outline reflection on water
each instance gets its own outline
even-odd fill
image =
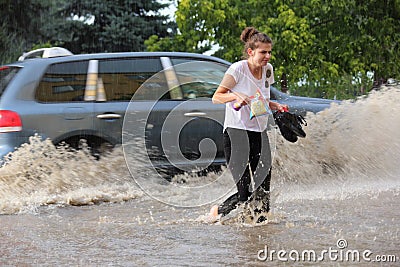
[[[400,129],[400,88],[392,87],[373,93],[365,98],[335,106],[316,115],[308,113],[306,130],[307,137],[293,144],[278,137],[273,165],[271,222],[266,225],[250,227],[235,222],[235,214],[228,224],[208,224],[197,220],[208,212],[209,206],[182,208],[161,203],[140,190],[128,169],[121,148],[98,160],[91,158],[86,150],[72,152],[64,148],[55,148],[50,141],[40,141],[37,137],[14,153],[8,164],[0,169],[0,231],[0,265],[98,265],[151,266],[160,265],[227,266],[254,266],[279,265],[278,261],[263,262],[257,259],[257,252],[267,245],[270,249],[301,250],[308,249],[321,250],[336,246],[337,239],[345,238],[349,248],[362,250],[369,249],[375,254],[395,254],[399,257],[400,213],[398,207],[400,191],[400,144],[398,140]],[[159,194],[165,194],[183,203],[189,199],[182,199],[180,194],[184,187],[218,179],[221,174],[211,174],[205,177],[186,175],[174,178],[172,184],[147,175],[138,160],[138,171],[134,174],[148,180]],[[220,193],[232,190],[233,186],[229,173],[225,172],[214,190],[207,192],[217,199],[223,197]]]

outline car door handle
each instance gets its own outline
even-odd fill
[[[184,116],[189,117],[199,117],[206,116],[207,114],[203,112],[187,112],[189,113],[184,113]]]
[[[105,114],[100,114],[96,116],[97,118],[102,119],[117,119],[121,118],[121,115],[119,114],[112,113],[109,113]]]

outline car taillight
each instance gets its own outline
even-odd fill
[[[0,133],[9,132],[21,131],[22,129],[22,123],[20,117],[16,112],[8,110],[0,110]]]

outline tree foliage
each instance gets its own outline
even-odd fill
[[[292,93],[324,97],[347,97],[362,93],[373,84],[368,74],[373,73],[376,81],[400,76],[400,51],[398,42],[400,38],[400,0],[293,0],[283,1],[275,0],[267,1],[251,0],[247,1],[235,0],[180,0],[175,16],[179,31],[174,39],[154,39],[149,49],[155,48],[166,50],[201,51],[212,45],[218,45],[220,49],[213,54],[232,62],[241,58],[243,46],[239,39],[241,31],[247,26],[253,26],[271,36],[274,42],[272,63],[275,67],[276,76],[283,86],[288,85]]]
[[[92,52],[142,51],[181,51],[203,53],[214,47],[219,47],[213,54],[232,62],[241,59],[243,45],[239,38],[241,31],[247,26],[253,26],[270,35],[274,42],[273,55],[271,62],[275,68],[276,79],[283,89],[288,86],[291,93],[311,96],[344,98],[362,93],[372,87],[371,74],[377,83],[390,77],[400,79],[400,0],[289,0],[285,1],[275,0],[268,1],[252,0],[180,0],[175,15],[176,23],[167,16],[160,14],[160,10],[169,5],[153,0],[0,0],[0,12],[2,19],[0,26],[0,60],[3,64],[15,60],[22,52],[35,48],[52,45],[63,46],[75,53]]]
[[[176,24],[166,15],[161,15],[159,11],[168,6],[169,2],[160,3],[154,0],[36,0],[0,0],[0,12],[2,19],[0,26],[0,59],[2,64],[14,61],[24,52],[40,47],[55,46],[62,46],[70,50],[74,53],[95,52],[145,51],[144,41],[153,35],[165,38],[175,34]]]
[[[0,13],[2,21],[0,25],[0,61],[2,64],[14,61],[26,49],[31,47],[35,43],[42,42],[45,38],[43,35],[41,30],[46,23],[49,23],[49,19],[47,15],[50,11],[52,7],[52,1],[48,0],[0,0]]]
[[[74,52],[110,52],[133,51],[141,51],[145,50],[144,41],[154,34],[164,38],[175,33],[176,28],[174,23],[168,20],[168,16],[160,14],[160,10],[168,6],[166,3],[162,4],[154,0],[79,0],[72,1],[63,1],[62,5],[56,13],[59,17],[56,23],[50,25],[47,29],[51,41],[59,43]]]

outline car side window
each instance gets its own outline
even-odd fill
[[[176,74],[185,99],[207,98],[211,98],[221,81],[228,67],[227,65],[207,60],[201,60],[194,58],[185,58],[171,57],[171,62],[173,63]]]
[[[205,82],[190,82],[188,83],[182,84],[181,86],[183,93],[184,99],[191,99],[207,97],[205,98],[211,98],[218,87],[218,84]]]
[[[64,102],[83,101],[88,67],[88,61],[78,61],[76,62],[69,62],[52,64],[47,69],[35,91],[35,97],[38,102]]]
[[[104,87],[107,101],[131,101],[133,94],[135,100],[157,100],[162,95],[165,100],[169,98],[165,76],[161,69],[163,69],[159,58],[125,58],[123,59],[115,59],[99,60],[99,76],[102,80]]]

